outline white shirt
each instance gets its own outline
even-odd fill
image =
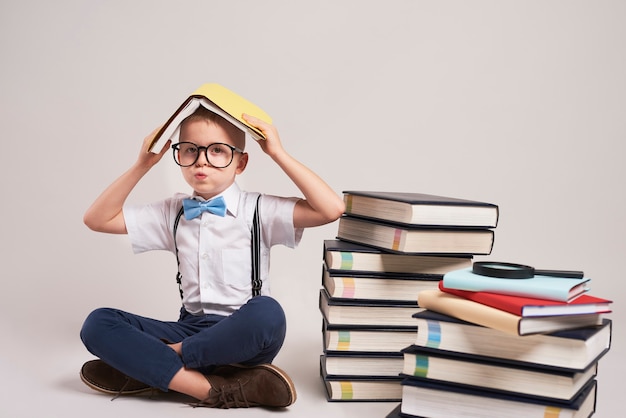
[[[251,299],[251,230],[253,215],[258,194],[241,191],[238,185],[234,184],[221,194],[226,201],[227,213],[222,217],[206,212],[191,220],[181,217],[176,236],[182,277],[183,305],[189,313],[197,315],[204,314],[229,315]],[[178,194],[171,198],[147,205],[125,205],[123,211],[129,237],[135,254],[158,249],[175,252],[173,236],[173,224],[184,199],[191,196]],[[293,211],[298,198],[286,198],[262,194],[259,204],[261,231],[261,253],[260,274],[263,282],[261,295],[270,294],[269,280],[270,250],[273,245],[281,244],[294,249],[301,239],[303,229],[293,228]]]

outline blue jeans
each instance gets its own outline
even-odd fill
[[[127,375],[151,386],[167,392],[172,377],[183,367],[195,369],[207,374],[214,366],[236,363],[253,365],[272,362],[282,346],[286,331],[286,319],[282,308],[275,299],[265,296],[259,296],[251,299],[237,311],[229,316],[211,315],[193,316],[182,307],[179,320],[175,322],[166,322],[143,317],[111,308],[96,309],[86,319],[79,335],[87,349],[106,363]],[[182,342],[182,357],[165,344]]]

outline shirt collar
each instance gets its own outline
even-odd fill
[[[213,197],[221,196],[225,199],[226,205],[227,213],[230,213],[233,217],[237,216],[241,191],[240,187],[235,183],[234,183],[221,193]],[[193,196],[194,199],[204,201],[202,200],[206,200],[195,194]]]

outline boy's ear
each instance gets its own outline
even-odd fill
[[[238,161],[236,169],[236,174],[241,174],[245,169],[247,165],[248,161],[248,153],[242,153]]]

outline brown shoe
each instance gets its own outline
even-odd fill
[[[211,375],[206,376],[212,387],[207,397],[195,406],[201,406],[217,408],[233,408],[259,406],[274,407],[287,407],[296,401],[296,391],[293,383],[287,374],[276,366],[267,364],[248,367],[235,365],[221,366],[215,369]]]
[[[82,367],[80,373],[81,380],[89,387],[98,391],[118,396],[125,395],[137,394],[153,390],[150,386],[127,376],[107,364],[101,360],[97,359],[86,362]]]

